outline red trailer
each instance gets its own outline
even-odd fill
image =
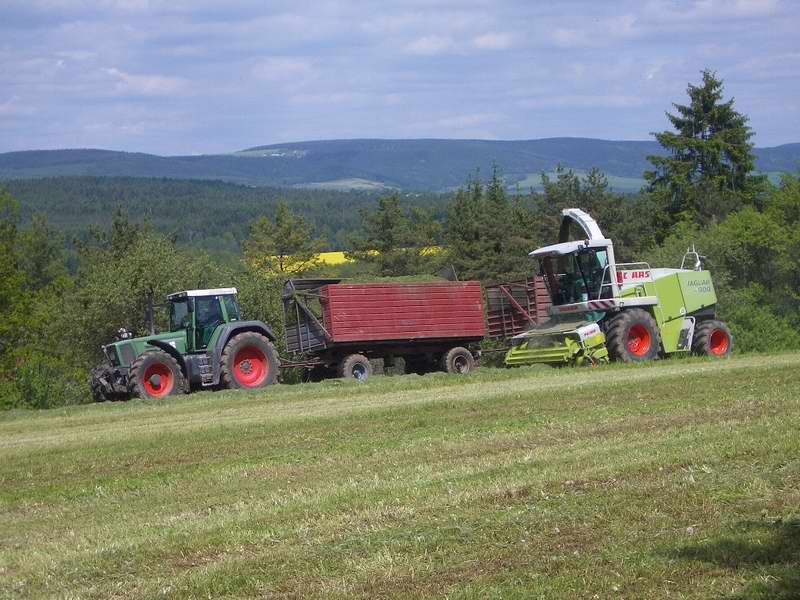
[[[548,320],[551,301],[543,276],[536,275],[521,281],[491,285],[486,287],[486,295],[488,330],[488,337],[493,340],[507,340],[518,334],[528,330],[534,325],[542,323]]]
[[[304,359],[294,364],[307,367],[313,379],[335,374],[341,377],[368,378],[372,371],[370,360],[382,359],[386,366],[396,365],[399,358],[406,372],[425,372],[438,369],[453,373],[467,373],[474,367],[477,344],[487,335],[480,282],[348,284],[340,280],[300,279],[287,281],[283,297],[287,351]]]

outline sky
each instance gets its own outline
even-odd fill
[[[737,110],[749,116],[757,147],[800,141],[800,0],[610,0],[432,1],[132,0],[0,0],[0,152],[31,149],[98,148],[166,154],[211,154],[282,142],[347,138],[445,138],[524,139],[567,136],[627,140],[652,139],[650,133],[669,128],[665,113],[673,102],[685,102],[687,84],[700,82],[702,69],[713,69],[725,82],[726,97],[734,97]]]

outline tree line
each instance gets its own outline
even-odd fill
[[[292,276],[349,277],[368,281],[388,277],[420,279],[447,275],[489,283],[529,277],[534,266],[526,254],[534,248],[556,242],[562,208],[579,207],[594,215],[605,235],[614,241],[618,261],[646,261],[655,266],[678,266],[688,245],[697,245],[714,277],[721,317],[731,324],[740,351],[768,351],[800,348],[800,178],[787,173],[778,186],[753,173],[752,131],[731,100],[724,101],[722,81],[706,70],[699,85],[688,85],[689,104],[676,104],[668,117],[673,129],[655,135],[668,153],[650,158],[653,167],[644,174],[648,184],[638,195],[613,193],[604,174],[595,169],[583,177],[565,168],[542,178],[542,192],[509,192],[497,166],[484,179],[477,172],[443,204],[431,209],[414,197],[391,193],[357,207],[355,227],[336,234],[352,263],[336,266],[321,265],[315,256],[331,242],[292,202],[277,202],[272,210],[250,221],[245,239],[233,260],[221,260],[117,209],[105,225],[89,227],[67,253],[64,234],[37,214],[26,228],[20,227],[19,205],[7,190],[0,191],[0,376],[0,407],[45,407],[88,401],[88,371],[100,358],[100,346],[112,340],[120,326],[142,335],[147,297],[163,298],[170,292],[193,288],[237,286],[245,317],[264,320],[280,331],[282,320],[280,297],[283,282]]]

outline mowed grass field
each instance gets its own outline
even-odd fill
[[[108,403],[35,413],[11,413],[0,416],[0,598],[383,598],[799,598],[800,582],[800,354],[733,358],[729,361],[667,360],[643,367],[615,366],[598,369],[483,369],[473,375],[376,378],[364,385],[338,381],[273,388],[253,393],[206,393],[157,402]]]

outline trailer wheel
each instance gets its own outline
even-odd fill
[[[694,354],[719,358],[726,358],[731,355],[733,348],[733,337],[731,331],[724,322],[716,320],[710,320],[699,323],[696,327],[694,334],[692,346],[692,350]]]
[[[276,383],[279,369],[279,361],[274,347],[264,335],[254,332],[244,332],[236,335],[228,342],[222,354],[221,361],[221,382],[224,387],[231,389],[255,389]]]
[[[461,347],[453,347],[442,357],[442,369],[448,373],[457,374],[466,374],[472,371],[475,365],[475,361],[473,355],[468,349]]]
[[[184,389],[184,378],[180,367],[175,359],[163,350],[145,352],[135,359],[130,368],[128,380],[128,390],[131,397],[146,399],[156,399],[178,394]]]
[[[364,355],[358,354],[351,354],[346,357],[339,366],[338,375],[343,378],[354,379],[361,382],[368,380],[372,373],[372,367],[368,359]]]
[[[608,323],[606,336],[608,352],[613,359],[628,363],[655,360],[659,355],[661,343],[658,327],[654,318],[645,310],[637,308],[623,310],[612,317]]]

